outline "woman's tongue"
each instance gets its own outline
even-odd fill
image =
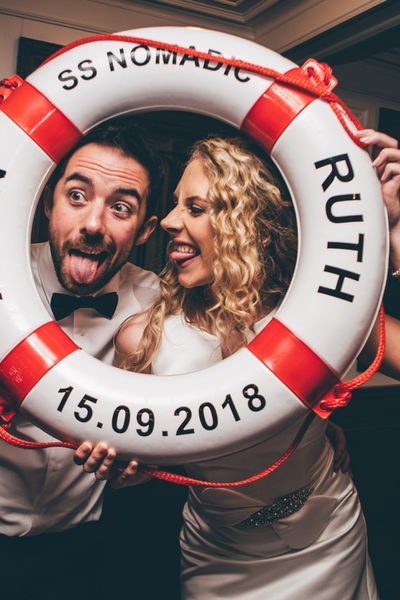
[[[99,256],[93,257],[79,255],[72,253],[70,256],[70,270],[72,278],[78,283],[83,284],[91,284],[95,280],[97,273],[99,265]]]
[[[170,259],[182,265],[183,263],[196,257],[198,253],[194,248],[188,248],[183,251],[184,250],[175,249],[170,252]]]

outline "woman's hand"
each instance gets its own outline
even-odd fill
[[[400,151],[397,140],[386,134],[370,129],[357,131],[357,135],[361,141],[374,145],[381,149],[372,163],[375,168],[381,183],[383,199],[387,208],[390,232],[391,252],[390,258],[393,270],[398,270],[400,267]]]
[[[400,200],[399,196],[400,178],[400,151],[397,140],[386,134],[370,129],[366,129],[357,132],[357,135],[361,141],[382,148],[372,163],[376,170],[382,185],[382,193],[388,211],[389,223],[391,229],[400,223]]]
[[[349,467],[350,460],[350,456],[347,448],[346,439],[342,428],[338,425],[331,421],[329,421],[326,430],[326,434],[333,448],[334,452],[333,470],[336,472],[340,469],[344,473],[348,472],[350,476],[353,476]]]
[[[116,467],[112,468],[110,474],[110,485],[115,489],[119,489],[144,483],[149,481],[153,478],[149,475],[138,471],[138,465],[137,461],[131,460],[126,467]]]

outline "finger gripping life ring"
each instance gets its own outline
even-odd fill
[[[347,369],[365,341],[381,300],[387,251],[386,222],[378,182],[367,153],[352,141],[327,103],[310,93],[279,83],[272,78],[223,63],[222,57],[240,56],[244,61],[268,66],[279,73],[294,72],[307,79],[294,63],[259,45],[227,34],[187,28],[164,27],[130,31],[127,35],[159,41],[159,45],[110,37],[72,47],[37,70],[0,105],[0,212],[1,232],[0,313],[2,335],[0,341],[1,379],[20,405],[20,412],[54,436],[74,442],[106,440],[117,448],[120,457],[136,457],[143,462],[169,464],[210,458],[244,448],[277,433],[312,410],[327,417],[320,404]],[[285,178],[295,203],[299,234],[298,260],[291,286],[275,317],[247,347],[205,371],[171,377],[150,376],[129,373],[107,366],[78,348],[48,315],[35,289],[28,257],[31,226],[36,202],[54,165],[90,127],[114,115],[155,109],[181,109],[212,115],[252,135],[267,148]],[[165,42],[210,53],[209,59],[163,48]]]

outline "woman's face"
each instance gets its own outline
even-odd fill
[[[169,251],[169,259],[177,265],[179,283],[186,288],[192,288],[212,283],[213,277],[213,262],[214,258],[213,243],[213,232],[209,214],[210,204],[207,198],[210,183],[199,159],[194,159],[188,164],[174,193],[176,204],[172,211],[161,221],[162,228],[170,234],[171,240]]]

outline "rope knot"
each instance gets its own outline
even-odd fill
[[[15,89],[18,85],[17,81],[13,81],[12,79],[6,78],[2,80],[0,80],[0,87],[4,87],[8,89]]]
[[[0,423],[10,423],[15,415],[16,413],[15,407],[14,407],[12,402],[4,389],[0,388]]]
[[[0,81],[0,89],[2,88],[0,95],[0,104],[10,96],[16,88],[17,89],[22,84],[24,80],[17,75],[14,75],[10,78],[5,78]]]
[[[321,402],[320,406],[323,410],[327,410],[332,411],[338,408],[344,407],[348,405],[352,397],[352,392],[343,383],[339,383],[334,387],[333,392],[334,398],[327,400]]]
[[[334,393],[337,400],[338,405],[343,406],[344,406],[348,405],[352,397],[352,393],[351,390],[341,388],[340,385],[336,385],[334,389]]]
[[[311,82],[317,86],[321,91],[321,95],[324,95],[332,91],[336,86],[338,82],[336,78],[333,76],[331,67],[326,63],[320,63],[314,59],[310,58],[304,64],[301,68]]]

